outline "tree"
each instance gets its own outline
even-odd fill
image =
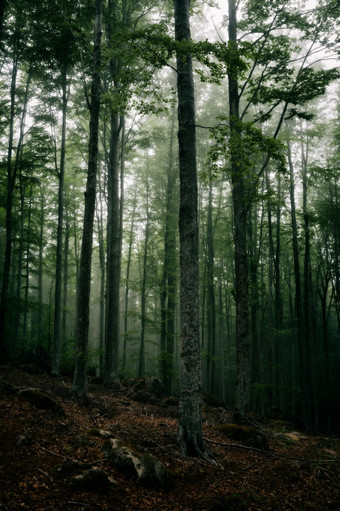
[[[282,171],[284,167],[282,147],[277,141],[284,119],[299,118],[310,118],[308,111],[308,102],[324,93],[328,84],[338,77],[338,70],[334,68],[325,70],[314,67],[312,59],[319,53],[318,41],[324,44],[326,20],[325,12],[317,11],[317,18],[309,17],[310,13],[292,13],[292,6],[284,2],[273,2],[263,1],[261,11],[255,2],[250,1],[245,4],[243,21],[237,21],[236,11],[238,3],[234,0],[229,0],[228,35],[228,51],[223,61],[227,65],[229,107],[228,126],[222,122],[213,132],[220,150],[215,155],[215,162],[224,154],[225,166],[229,173],[232,188],[234,225],[236,326],[237,376],[235,415],[242,420],[247,420],[250,406],[250,369],[251,343],[249,323],[247,217],[271,158],[277,161],[278,168]],[[277,30],[284,27],[302,31],[300,36],[309,42],[302,52],[287,34],[282,34]],[[269,129],[263,129],[263,123],[272,118],[277,111],[274,127],[270,128],[272,135],[268,136]],[[255,156],[262,153],[262,164]],[[236,34],[239,28],[244,33],[241,37]],[[299,57],[295,58],[295,51],[300,51]],[[275,253],[271,247],[271,260]]]
[[[98,134],[99,128],[101,69],[101,48],[102,26],[102,4],[101,0],[96,0],[96,9],[94,29],[93,69],[91,93],[90,125],[89,142],[89,151],[88,170],[85,197],[85,205],[81,254],[79,277],[79,301],[77,319],[77,342],[75,366],[75,370],[73,382],[73,389],[80,398],[87,397],[87,371],[88,349],[89,311],[90,292],[91,284],[91,272],[93,232],[95,210],[98,157]]]
[[[243,420],[248,418],[250,394],[250,347],[248,301],[248,264],[246,239],[247,231],[247,214],[246,189],[244,169],[242,165],[243,159],[240,127],[239,94],[239,89],[237,77],[237,65],[238,61],[236,5],[235,0],[229,0],[229,21],[228,30],[231,53],[231,63],[228,75],[229,91],[229,114],[231,151],[230,156],[230,165],[234,214],[235,273],[236,301],[236,334],[237,356],[237,376],[235,413],[237,417]]]
[[[197,190],[195,115],[194,88],[191,55],[178,49],[177,56],[178,126],[180,185],[179,233],[180,237],[180,290],[181,338],[181,385],[179,409],[179,422],[178,437],[181,449],[184,454],[209,459],[209,455],[203,438],[201,409],[202,403],[200,346],[199,329],[199,295],[198,291],[199,279],[198,254]],[[175,37],[179,44],[190,40],[189,0],[174,0],[175,14]]]
[[[161,377],[164,383],[165,391],[168,395],[172,395],[173,382],[175,331],[176,291],[177,283],[177,268],[178,264],[177,260],[176,239],[178,220],[178,212],[176,207],[178,195],[176,186],[178,177],[177,170],[174,160],[174,155],[175,109],[172,113],[167,172],[166,207],[165,215],[164,236],[164,258],[162,284],[161,299],[161,365],[160,369]]]
[[[7,186],[6,209],[6,238],[5,253],[2,280],[2,284],[0,308],[0,345],[2,357],[7,358],[9,349],[6,338],[6,324],[8,305],[8,292],[12,251],[12,236],[13,226],[12,217],[13,209],[14,191],[17,175],[17,166],[13,165],[13,156],[15,116],[17,84],[18,72],[23,49],[22,34],[21,30],[23,21],[20,15],[18,7],[14,5],[14,23],[13,32],[10,49],[12,65],[10,91],[9,133],[8,139],[7,162]]]

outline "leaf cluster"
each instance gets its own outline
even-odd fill
[[[244,122],[237,119],[232,119],[232,129],[229,122],[223,122],[211,130],[211,137],[213,140],[213,144],[208,153],[208,162],[211,175],[217,175],[224,171],[230,172],[231,167],[230,163],[231,159],[236,160],[239,168],[241,168],[244,175],[250,177],[256,177],[254,174],[255,163],[261,155],[272,158],[281,172],[285,172],[286,168],[285,149],[283,143],[276,138],[265,135],[261,129],[256,126],[251,122]],[[220,121],[228,121],[227,117],[220,117]]]
[[[138,61],[147,69],[158,70],[164,67],[174,67],[174,57],[185,59],[190,58],[205,67],[196,70],[202,81],[219,84],[228,73],[235,72],[241,75],[247,69],[248,65],[245,57],[249,55],[249,43],[244,42],[236,49],[231,47],[230,43],[220,42],[199,41],[187,40],[177,41],[168,34],[168,29],[165,23],[161,22],[156,25],[152,25],[138,30],[123,30],[116,33],[111,45],[104,52],[104,58],[109,59],[113,57],[118,57],[124,62]]]

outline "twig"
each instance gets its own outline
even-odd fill
[[[106,458],[102,458],[98,460],[94,461],[90,463],[91,466],[103,463],[109,460],[109,457],[104,457]]]
[[[267,451],[259,449],[254,447],[246,446],[238,444],[232,444],[219,442],[211,440],[205,437],[204,439],[208,442],[218,445],[226,447],[243,449],[250,450],[257,452],[280,459],[285,459],[291,461],[295,461],[303,463],[314,464],[340,463],[340,459],[322,459],[310,460],[303,458],[291,457],[286,455],[271,451]]]
[[[242,468],[242,472],[244,472],[249,470],[253,467],[256,466],[256,463],[254,463],[248,466],[243,469]]]
[[[37,444],[40,449],[45,452],[51,455],[55,456],[64,460],[65,461],[72,461],[74,462],[75,460],[71,458],[61,455],[55,452],[45,448],[39,444],[36,440],[32,439],[35,444]]]
[[[49,474],[42,470],[43,469],[38,468],[39,473],[40,472],[47,477],[52,481],[53,481],[53,479]]]

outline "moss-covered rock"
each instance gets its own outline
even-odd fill
[[[111,438],[106,440],[103,446],[103,450],[108,457],[112,465],[122,470],[130,475],[139,483],[145,486],[154,486],[167,487],[170,485],[171,481],[170,473],[161,461],[154,456],[148,453],[140,452],[137,448],[124,446],[119,440]]]
[[[80,474],[74,476],[69,480],[69,484],[70,488],[74,489],[78,489],[90,491],[100,491],[106,489],[114,484],[113,479],[109,478],[106,472],[98,468],[91,468]]]
[[[95,444],[93,438],[91,438],[91,436],[85,433],[81,433],[77,435],[76,435],[71,438],[71,442],[74,446],[79,447],[92,446]]]
[[[241,442],[243,445],[256,448],[263,450],[268,450],[269,448],[268,441],[266,437],[263,433],[256,429],[250,426],[240,425],[233,423],[220,424],[222,425],[213,426],[213,430],[214,429],[228,436],[230,439]]]
[[[94,437],[98,437],[107,439],[112,437],[113,436],[111,432],[107,430],[103,430],[98,428],[91,428],[85,432],[89,436]]]
[[[81,463],[75,460],[65,460],[62,464],[57,466],[58,467],[53,468],[52,473],[57,476],[61,476],[61,477],[73,475],[81,470],[86,468],[89,469],[90,467],[88,464],[86,467]]]

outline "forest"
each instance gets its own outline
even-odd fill
[[[336,0],[217,0],[157,0],[9,0],[0,2],[0,277],[1,281],[0,334],[1,361],[35,365],[48,374],[72,377],[74,393],[85,400],[89,378],[100,378],[103,383],[132,378],[159,378],[167,396],[179,396],[179,442],[185,454],[210,458],[202,433],[202,395],[211,396],[243,422],[252,414],[290,420],[308,430],[339,433],[340,355],[340,81],[340,3]]]

